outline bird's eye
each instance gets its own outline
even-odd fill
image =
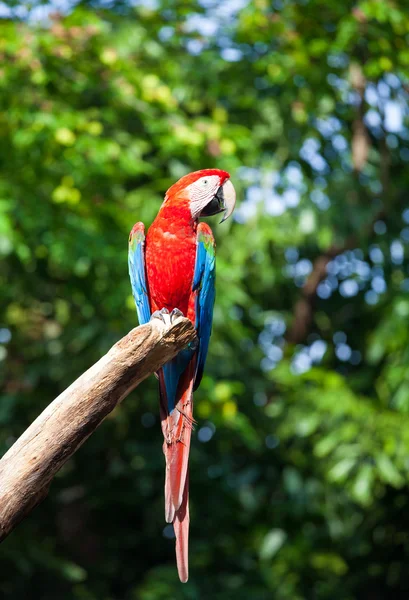
[[[207,185],[208,181],[207,179],[204,179],[203,182],[204,185]]]

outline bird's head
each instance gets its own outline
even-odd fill
[[[171,200],[180,200],[187,202],[193,219],[215,215],[219,213],[224,213],[223,217],[221,222],[225,221],[232,213],[234,209],[236,200],[236,194],[233,185],[230,180],[230,175],[225,171],[217,169],[205,169],[187,174],[179,180],[166,192],[165,203]]]

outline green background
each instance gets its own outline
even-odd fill
[[[196,430],[191,449],[191,530],[189,583],[183,585],[177,580],[172,535],[164,521],[163,491],[164,465],[155,378],[143,382],[108,418],[58,474],[46,499],[0,547],[0,597],[5,600],[169,600],[173,599],[374,600],[408,597],[409,589],[409,251],[409,116],[409,12],[404,0],[302,0],[197,2],[163,0],[131,6],[126,3],[61,5],[65,14],[48,16],[46,6],[6,2],[0,6],[0,166],[0,450],[4,453],[42,409],[137,323],[127,270],[127,238],[134,221],[152,222],[167,188],[179,177],[194,169],[217,167],[229,171],[239,197],[235,217],[222,225],[210,218],[218,245],[216,302],[213,333],[204,380],[195,397]]]

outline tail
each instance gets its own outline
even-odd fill
[[[188,463],[190,447],[191,433],[194,424],[193,415],[193,388],[195,368],[195,360],[192,359],[180,377],[176,392],[175,407],[169,412],[165,383],[162,369],[159,374],[159,378],[161,413],[161,421],[164,438],[163,450],[166,461],[165,488],[165,517],[166,521],[173,524],[176,537],[176,553],[178,573],[181,581],[186,582],[188,578],[188,547],[189,525],[189,508],[188,504],[189,488]]]
[[[182,504],[176,512],[173,522],[176,539],[176,554],[178,574],[181,582],[185,583],[188,579],[188,553],[189,531],[190,518],[189,515],[189,475],[187,472],[184,489]]]

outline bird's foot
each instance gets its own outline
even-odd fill
[[[171,319],[168,308],[163,308],[160,310],[158,310],[153,313],[152,312],[151,319],[158,319],[162,321],[165,325],[169,325],[171,323]]]
[[[170,320],[172,324],[176,319],[180,317],[184,317],[184,314],[178,308],[175,308],[171,311],[170,316]]]
[[[183,313],[178,308],[174,308],[169,314],[169,310],[167,308],[163,308],[160,310],[158,310],[151,314],[151,319],[158,319],[162,321],[165,325],[169,325],[173,324],[175,320],[181,317],[184,317]]]

